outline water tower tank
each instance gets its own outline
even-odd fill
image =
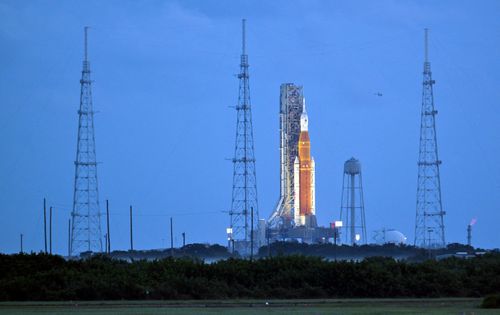
[[[352,175],[360,174],[361,172],[361,166],[360,161],[354,158],[350,158],[352,159],[347,160],[344,165],[344,173]]]

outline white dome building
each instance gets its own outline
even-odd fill
[[[403,233],[397,230],[393,229],[381,229],[383,230],[376,231],[375,238],[374,236],[375,241],[379,244],[406,244],[407,238]]]

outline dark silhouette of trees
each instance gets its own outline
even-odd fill
[[[65,261],[62,257],[43,254],[0,255],[0,300],[6,301],[21,300],[106,300],[129,299],[214,299],[237,298],[354,298],[369,297],[376,298],[399,297],[475,297],[500,292],[500,253],[492,253],[470,259],[450,258],[442,260],[429,260],[417,263],[381,257],[373,257],[358,261],[334,261],[316,257],[292,256],[278,256],[251,261],[231,258],[208,264],[198,259],[172,258],[150,261],[143,260],[130,262],[97,255],[86,259]]]
[[[492,294],[494,295],[489,295],[484,298],[481,304],[481,307],[484,308],[500,308],[500,294]]]

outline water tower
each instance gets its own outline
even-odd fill
[[[345,162],[344,167],[343,183],[341,201],[341,206],[340,219],[343,223],[344,234],[345,238],[345,243],[353,245],[358,244],[366,244],[367,242],[364,205],[362,182],[361,167],[359,160],[352,158]]]

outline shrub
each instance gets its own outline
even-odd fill
[[[481,305],[482,308],[500,308],[500,294],[492,294],[494,295],[489,295],[484,298]]]

